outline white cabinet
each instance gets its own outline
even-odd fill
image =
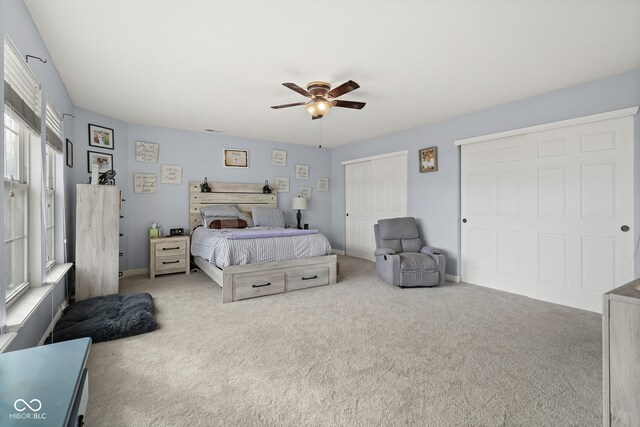
[[[87,298],[109,294],[118,293],[119,273],[119,228],[121,192],[119,187],[115,186],[78,184],[76,199],[76,273],[75,300],[79,301]]]

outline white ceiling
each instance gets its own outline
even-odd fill
[[[326,0],[321,2],[294,0],[258,1],[218,0],[25,0],[28,7],[75,105],[128,122],[199,131],[210,128],[230,135],[310,145],[333,147],[417,126],[634,69],[640,67],[640,0],[441,0],[419,1]],[[368,103],[363,111],[335,108],[323,119],[312,121],[302,106],[279,110],[269,109],[271,105],[299,102],[307,99],[280,84],[291,81],[304,88],[309,81],[324,80],[336,86],[351,78],[362,87],[340,98]]]

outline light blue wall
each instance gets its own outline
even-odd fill
[[[291,198],[298,194],[300,186],[311,186],[313,193],[310,208],[303,213],[303,222],[328,234],[331,228],[330,212],[332,192],[320,193],[315,191],[317,177],[331,177],[330,151],[325,149],[235,137],[204,132],[195,132],[125,123],[84,109],[76,108],[74,122],[76,139],[74,147],[75,161],[73,178],[75,183],[87,183],[89,179],[87,160],[87,150],[113,154],[113,165],[116,172],[116,184],[122,188],[124,198],[121,225],[122,236],[120,251],[124,253],[120,265],[121,271],[148,267],[148,228],[152,222],[159,222],[167,234],[170,228],[182,227],[188,230],[188,181],[202,181],[205,175],[209,181],[252,183],[262,183],[267,180],[274,185],[276,175],[290,177],[290,193],[279,193],[278,206],[285,211],[286,223],[295,223],[295,216],[291,206]],[[103,150],[88,146],[88,123],[114,128],[114,150]],[[249,169],[224,168],[222,162],[224,148],[239,148],[249,150]],[[156,194],[134,194],[133,189],[133,173],[156,173],[158,182]],[[159,163],[136,162],[135,157],[136,141],[159,143]],[[161,164],[181,165],[183,169],[183,182],[179,185],[160,183]],[[271,149],[287,150],[287,166],[273,166],[271,163]],[[294,169],[296,163],[310,165],[310,179],[306,181],[295,179]]]
[[[0,34],[7,34],[23,55],[29,54],[41,57],[49,61],[45,64],[38,61],[30,60],[28,64],[41,84],[44,103],[49,96],[60,112],[71,112],[73,108],[72,102],[52,60],[26,7],[22,0],[0,0]],[[65,299],[65,284],[64,279],[49,295],[43,303],[37,307],[10,346],[9,350],[16,350],[36,345],[42,337],[50,323],[55,311]],[[56,228],[59,243],[56,247],[56,258],[61,261],[65,255],[62,240],[63,218],[59,218]],[[59,168],[67,181],[71,181],[71,169],[64,167],[63,156],[59,158]],[[73,138],[73,127],[68,119],[64,121],[64,138]],[[68,188],[60,188],[56,201],[64,205],[64,194]],[[4,244],[0,250],[0,265],[4,272]],[[4,204],[4,192],[2,187],[0,191],[0,203]],[[4,241],[4,228],[0,228],[1,241]],[[0,65],[4,60],[4,52],[1,57]],[[4,319],[0,318],[0,324],[4,324]],[[4,100],[3,88],[0,92]],[[5,295],[3,287],[1,295]],[[2,147],[4,153],[4,141]]]
[[[291,207],[292,197],[296,196],[301,186],[312,186],[312,198],[310,206],[303,214],[303,222],[326,233],[331,229],[330,210],[332,193],[316,193],[316,178],[330,176],[330,151],[323,149],[215,134],[204,132],[193,132],[129,124],[129,172],[127,178],[132,185],[133,173],[155,173],[158,177],[157,194],[130,194],[126,204],[129,212],[126,219],[129,235],[129,269],[148,267],[148,228],[152,222],[160,223],[165,233],[171,228],[182,227],[188,230],[188,181],[201,181],[206,176],[210,182],[262,183],[267,179],[273,186],[276,176],[290,177],[290,192],[278,194],[278,207],[284,210],[286,223],[295,223],[295,215]],[[159,163],[155,164],[135,161],[135,141],[151,142],[160,144]],[[223,167],[223,152],[225,148],[249,149],[249,168],[245,169]],[[161,164],[181,165],[183,169],[183,180],[181,185],[160,183]],[[271,149],[287,150],[287,166],[273,166],[271,163]],[[295,180],[295,163],[310,165],[310,180]]]
[[[332,186],[333,192],[331,241],[335,248],[344,250],[345,246],[345,220],[344,169],[342,161],[402,150],[409,149],[408,169],[408,216],[414,216],[420,220],[429,244],[444,249],[447,255],[447,274],[459,275],[460,203],[460,171],[459,148],[453,145],[455,140],[557,121],[639,105],[640,101],[640,69],[626,73],[503,105],[413,129],[340,147],[332,150]],[[419,149],[432,146],[438,146],[438,172],[419,174],[417,155]],[[636,178],[636,236],[640,227],[638,216],[640,212],[640,186]],[[636,261],[636,269],[640,272],[640,257]],[[636,142],[640,141],[640,131],[636,130]],[[636,177],[640,176],[636,162]],[[636,143],[636,151],[640,145]]]

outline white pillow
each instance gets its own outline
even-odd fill
[[[275,208],[269,208],[257,206],[253,206],[252,210],[252,214],[253,220],[255,226],[274,226],[285,227],[284,214],[282,210]]]
[[[254,227],[254,221],[253,221],[251,213],[247,212],[240,211],[238,215],[238,218],[243,220],[247,223],[247,227]]]

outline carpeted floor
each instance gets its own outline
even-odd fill
[[[89,360],[90,388],[87,426],[344,426],[412,425],[427,426],[601,426],[601,319],[599,315],[471,285],[448,283],[440,288],[405,289],[391,288],[376,278],[374,263],[340,256],[340,282],[336,285],[221,305],[221,289],[204,274],[158,276],[153,282],[142,276],[121,280],[122,293],[150,292],[157,307],[158,331],[92,346]]]

